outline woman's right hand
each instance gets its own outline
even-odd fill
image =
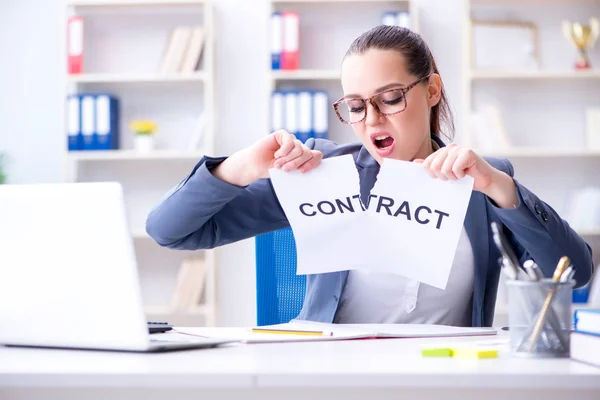
[[[293,135],[284,130],[278,130],[262,138],[249,147],[234,154],[229,157],[213,170],[213,175],[226,182],[239,186],[246,186],[261,178],[269,178],[269,168],[279,168],[286,171],[298,170],[303,173],[311,170],[320,164],[323,154],[319,151],[308,148]]]

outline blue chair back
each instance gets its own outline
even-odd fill
[[[289,322],[293,318],[297,317],[302,307],[305,295],[306,285],[306,275],[296,275],[296,269],[297,261],[295,240],[291,228],[287,228],[260,235],[255,238],[256,256],[257,326]]]

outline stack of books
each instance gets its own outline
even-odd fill
[[[570,342],[570,355],[571,359],[600,367],[600,308],[596,309],[576,309],[574,315],[574,329],[571,333]]]

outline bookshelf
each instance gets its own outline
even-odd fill
[[[460,113],[463,129],[457,134],[460,144],[473,148],[482,156],[507,158],[513,163],[517,180],[529,188],[568,221],[572,218],[571,202],[578,191],[590,186],[600,187],[600,149],[588,147],[586,141],[586,108],[600,106],[600,52],[597,46],[589,52],[592,68],[587,70],[576,70],[573,65],[576,57],[575,47],[562,35],[562,20],[586,23],[590,17],[600,15],[600,2],[596,0],[466,0],[462,39],[463,47],[462,104]],[[475,65],[476,43],[473,39],[475,26],[472,21],[482,20],[507,21],[536,25],[537,64],[529,68],[489,68]],[[489,103],[499,109],[504,135],[510,146],[479,147],[481,141],[470,122],[474,112]],[[583,229],[573,226],[592,248],[595,266],[600,265],[600,227]],[[497,324],[501,325],[506,318],[507,308],[505,296],[499,294],[496,310]],[[500,290],[504,292],[502,280]]]
[[[213,3],[209,0],[123,0],[67,0],[64,31],[67,32],[67,19],[74,15],[81,16],[84,22],[83,49],[83,72],[69,75],[65,65],[66,82],[65,95],[92,93],[107,93],[119,98],[119,148],[114,150],[93,150],[67,151],[65,135],[64,180],[68,182],[117,181],[123,185],[132,241],[135,248],[146,315],[149,320],[166,320],[176,325],[213,326],[217,324],[217,300],[216,259],[214,250],[193,252],[166,249],[157,245],[145,232],[145,220],[151,208],[158,203],[165,193],[184,177],[204,154],[214,154],[214,125],[215,109],[214,86],[214,20]],[[174,29],[179,26],[202,26],[204,31],[202,54],[197,69],[191,72],[161,72],[161,64]],[[173,300],[177,295],[179,279],[184,262],[201,259],[203,274],[202,303],[194,306],[173,308]],[[129,122],[140,119],[151,120],[157,123],[154,148],[150,151],[143,152],[136,150]],[[199,126],[199,114],[203,122],[201,146],[191,146],[189,139],[190,133]]]
[[[268,62],[268,84],[266,94],[270,105],[273,91],[304,90],[326,92],[329,108],[327,112],[328,138],[340,144],[357,141],[351,128],[340,124],[331,106],[333,102],[342,96],[340,67],[344,54],[354,39],[364,32],[381,23],[383,11],[408,11],[411,29],[418,32],[419,26],[417,3],[411,0],[275,0],[269,2],[269,16],[274,12],[295,11],[299,16],[299,69],[272,69]],[[267,117],[269,131],[273,130],[271,105]],[[273,32],[270,28],[268,42],[272,41]],[[335,24],[330,23],[334,20]]]

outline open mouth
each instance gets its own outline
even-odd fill
[[[392,146],[394,142],[394,138],[388,135],[380,135],[373,138],[373,141],[375,145],[378,149],[384,149],[388,148]]]

